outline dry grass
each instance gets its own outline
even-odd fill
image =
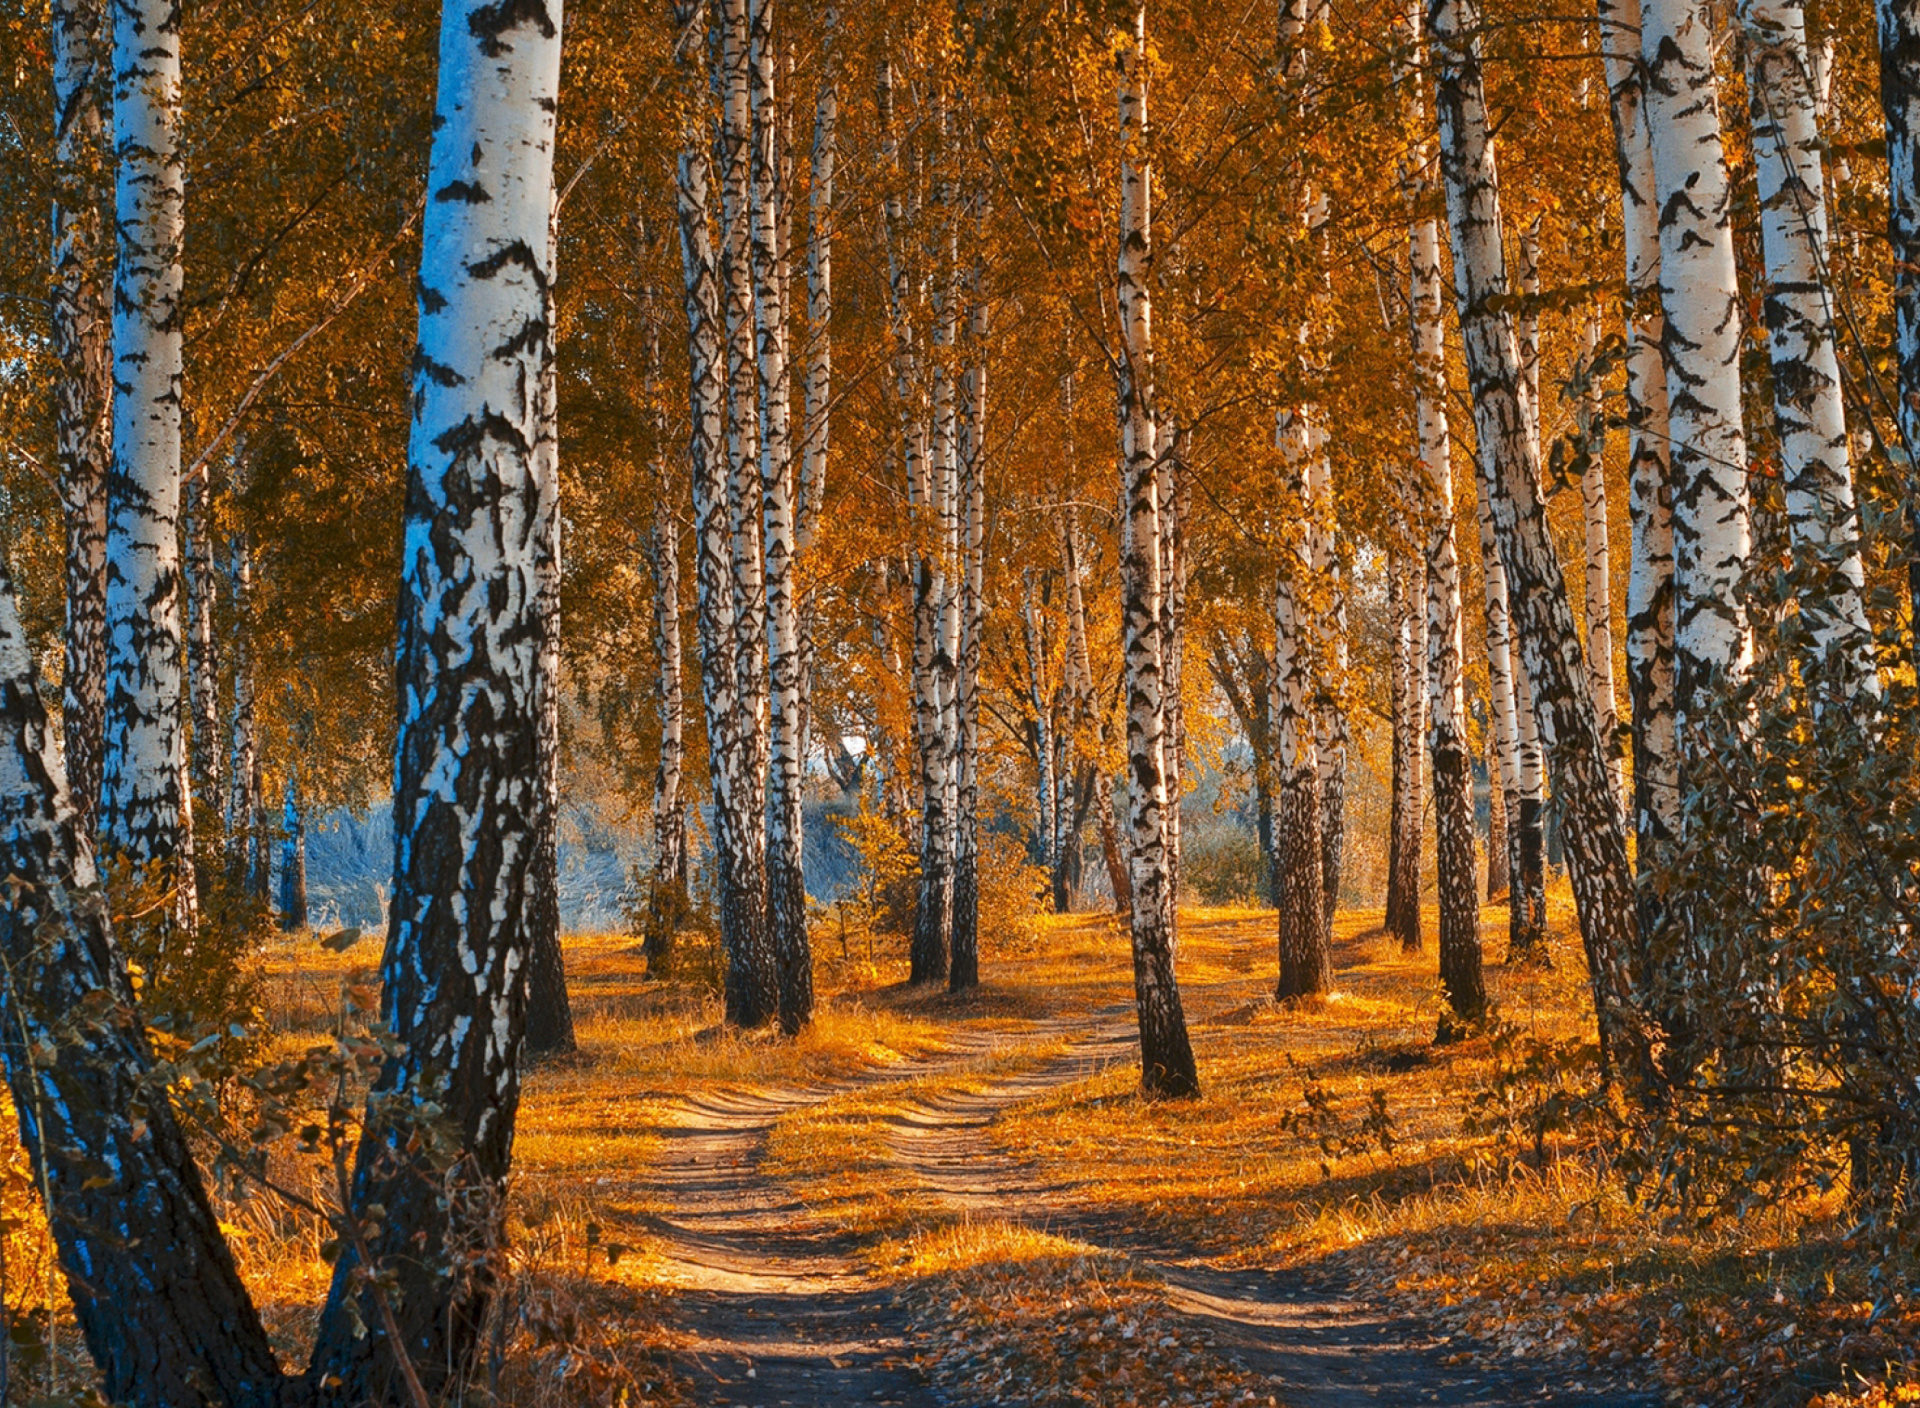
[[[1820,1204],[1783,1208],[1739,1226],[1683,1226],[1631,1203],[1590,1130],[1510,1142],[1463,1128],[1463,1116],[1495,1074],[1488,1037],[1433,1047],[1441,1000],[1430,954],[1404,955],[1379,933],[1376,913],[1342,914],[1336,926],[1337,993],[1323,1002],[1280,1008],[1267,996],[1274,966],[1271,911],[1184,911],[1180,973],[1205,1095],[1187,1103],[1142,1099],[1132,1059],[1073,1076],[1008,1104],[980,1135],[987,1155],[1029,1169],[1033,1187],[1071,1184],[1076,1205],[1106,1222],[1226,1265],[1295,1265],[1440,1319],[1508,1354],[1581,1356],[1666,1382],[1678,1403],[1891,1404],[1920,1338],[1920,1270],[1906,1246],[1864,1246]],[[627,936],[579,936],[566,943],[582,1050],[530,1072],[523,1102],[510,1230],[514,1273],[498,1327],[495,1402],[518,1405],[680,1403],[688,1392],[669,1367],[677,1346],[648,1225],[661,1212],[646,1192],[662,1126],[686,1097],[726,1089],[797,1086],[833,1092],[776,1124],[763,1168],[864,1243],[872,1272],[896,1285],[912,1318],[920,1367],[957,1399],[989,1399],[1012,1381],[1052,1403],[1267,1401],[1175,1313],[1149,1264],[1024,1221],[972,1216],[904,1171],[894,1132],[907,1111],[1056,1068],[1068,1036],[1131,1022],[1127,940],[1106,915],[1048,919],[1015,951],[990,954],[988,987],[964,1000],[906,989],[901,965],[825,937],[820,1020],[799,1041],[725,1031],[715,995],[694,985],[645,983]],[[319,1223],[265,1197],[221,1204],[245,1272],[291,1363],[297,1361],[328,1280]],[[304,937],[276,940],[263,965],[275,1056],[306,1048],[334,1030],[341,984],[374,980],[375,942],[335,955]],[[1558,894],[1552,972],[1503,969],[1504,910],[1487,910],[1489,978],[1504,1021],[1543,1039],[1575,1040],[1590,1026],[1581,954]],[[0,1133],[0,1209],[9,1323],[44,1326],[49,1295],[44,1224],[10,1130]],[[86,1377],[65,1315],[59,1381],[76,1388]]]

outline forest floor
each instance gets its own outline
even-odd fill
[[[566,1405],[1126,1405],[1867,1404],[1920,1401],[1897,1388],[1920,1343],[1920,1280],[1904,1250],[1858,1247],[1828,1209],[1799,1208],[1716,1229],[1681,1226],[1628,1199],[1607,1145],[1577,1119],[1582,1035],[1591,1026],[1577,937],[1556,927],[1551,970],[1504,968],[1504,909],[1488,908],[1488,975],[1500,1016],[1485,1034],[1437,1048],[1438,989],[1432,953],[1406,955],[1380,932],[1378,911],[1338,916],[1335,994],[1305,1007],[1272,1002],[1272,911],[1183,910],[1179,973],[1204,1093],[1192,1102],[1147,1101],[1139,1093],[1127,940],[1104,914],[1047,919],[1019,946],[987,944],[982,988],[961,997],[906,986],[895,964],[822,926],[819,1020],[798,1040],[725,1031],[697,947],[680,982],[650,982],[628,936],[579,936],[566,944],[580,1052],[536,1065],[525,1084],[510,1220],[512,1263],[486,1375],[495,1404]],[[259,1197],[221,1207],[269,1324],[296,1363],[327,1281],[323,1226]],[[340,983],[372,980],[373,944],[334,955],[303,936],[270,953],[265,998],[277,1045],[302,1050],[337,1021]],[[15,1326],[36,1276],[21,1219],[6,1236]],[[8,1202],[32,1196],[15,1158]]]

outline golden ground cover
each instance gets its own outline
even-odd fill
[[[646,983],[627,936],[578,936],[566,942],[581,1053],[534,1068],[525,1088],[511,1226],[513,1273],[491,1358],[498,1403],[684,1402],[670,1298],[656,1251],[659,1207],[648,1174],[676,1102],[728,1090],[833,1089],[775,1124],[761,1168],[864,1246],[866,1266],[899,1295],[920,1369],[958,1401],[990,1401],[1011,1381],[1046,1403],[1267,1402],[1270,1390],[1237,1370],[1177,1308],[1150,1262],[1080,1233],[1069,1210],[1224,1266],[1291,1266],[1436,1320],[1481,1342],[1458,1353],[1582,1358],[1667,1387],[1675,1403],[1862,1404],[1899,1401],[1920,1333],[1911,1248],[1867,1245],[1830,1204],[1785,1207],[1740,1226],[1691,1227],[1628,1200],[1599,1126],[1528,1128],[1556,1069],[1522,1070],[1526,1042],[1577,1044],[1589,1021],[1581,958],[1563,894],[1555,896],[1552,972],[1503,969],[1504,909],[1487,910],[1489,976],[1504,1027],[1443,1048],[1431,1045],[1441,1002],[1430,954],[1402,955],[1365,911],[1338,918],[1336,993],[1326,1001],[1282,1009],[1267,996],[1274,963],[1271,911],[1185,911],[1180,972],[1205,1094],[1191,1103],[1143,1100],[1129,1043],[1131,976],[1124,936],[1106,915],[1050,919],[1013,951],[991,954],[986,990],[964,1000],[905,990],[901,963],[825,951],[820,1019],[799,1041],[722,1030],[716,996],[695,982]],[[87,1377],[70,1319],[62,1312],[55,1365],[38,1349],[56,1293],[34,1194],[9,1129],[0,1201],[14,1386],[78,1388]],[[268,1197],[220,1204],[248,1278],[293,1359],[328,1280],[319,1223]],[[339,988],[373,980],[373,943],[335,955],[305,936],[278,940],[264,958],[264,991],[276,1055],[326,1040],[339,1019]],[[929,1109],[967,1108],[967,1159],[1006,1173],[1020,1197],[955,1195],[900,1134]]]

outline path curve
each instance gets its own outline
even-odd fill
[[[1174,1307],[1200,1324],[1228,1359],[1271,1380],[1281,1402],[1295,1408],[1382,1404],[1482,1408],[1552,1403],[1573,1408],[1653,1408],[1663,1400],[1561,1362],[1519,1362],[1295,1271],[1220,1269],[1195,1250],[1158,1241],[1074,1202],[1072,1188],[1048,1187],[994,1145],[990,1128],[1002,1110],[1135,1057],[1131,1018],[1110,1007],[1076,1028],[1043,1023],[1021,1040],[1072,1034],[1067,1049],[1033,1069],[987,1074],[982,1091],[908,1091],[888,1136],[903,1185],[952,1208],[1045,1228],[1132,1257],[1166,1280]],[[669,1213],[653,1227],[676,1290],[674,1320],[693,1345],[693,1370],[708,1403],[746,1408],[825,1408],[829,1405],[944,1405],[945,1401],[912,1365],[905,1320],[890,1288],[871,1278],[852,1241],[760,1171],[769,1133],[780,1117],[862,1087],[958,1071],[993,1051],[994,1037],[965,1033],[953,1049],[932,1058],[817,1087],[708,1095],[683,1103],[653,1185]]]

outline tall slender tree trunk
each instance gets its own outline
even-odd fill
[[[1121,52],[1118,97],[1122,146],[1116,298],[1122,342],[1118,389],[1122,467],[1121,563],[1126,691],[1132,946],[1144,1089],[1155,1095],[1190,1098],[1200,1091],[1173,965],[1173,901],[1168,864],[1166,810],[1169,804],[1164,771],[1165,682],[1161,624],[1160,515],[1151,300],[1152,240],[1152,176],[1148,119],[1146,7],[1135,7],[1130,46]]]
[[[1510,892],[1511,850],[1506,821],[1506,795],[1502,781],[1495,733],[1490,720],[1487,730],[1486,762],[1488,779],[1489,813],[1487,851],[1487,886],[1486,897],[1490,901]]]
[[[1027,706],[1033,716],[1028,734],[1035,762],[1035,823],[1030,850],[1052,877],[1056,872],[1054,849],[1057,834],[1054,813],[1057,795],[1053,770],[1055,754],[1054,736],[1059,722],[1054,717],[1055,696],[1049,682],[1048,654],[1033,570],[1022,572],[1021,627],[1026,669]],[[1064,912],[1056,900],[1055,912]]]
[[[1273,848],[1278,887],[1278,940],[1279,976],[1275,996],[1284,999],[1324,994],[1332,988],[1332,960],[1324,907],[1325,866],[1320,830],[1323,816],[1307,623],[1296,579],[1312,572],[1311,552],[1303,533],[1294,568],[1282,567],[1272,600],[1275,643],[1271,681],[1276,785]],[[1283,411],[1276,429],[1283,480],[1283,501],[1300,505],[1303,519],[1311,510],[1306,465],[1311,452],[1308,423],[1298,414]]]
[[[189,616],[189,696],[193,720],[189,776],[192,793],[211,808],[220,805],[224,748],[219,709],[219,654],[214,621],[218,579],[215,567],[212,521],[212,487],[206,476],[197,477],[188,483],[185,538]]]
[[[1741,311],[1721,129],[1715,42],[1709,11],[1692,0],[1642,0],[1641,49],[1660,241],[1659,282],[1669,406],[1675,601],[1675,711],[1684,782],[1690,727],[1697,726],[1716,673],[1743,673],[1751,658],[1751,635],[1736,588],[1751,552],[1751,524],[1739,366]]]
[[[1589,303],[1582,333],[1582,362],[1586,384],[1579,398],[1580,433],[1586,460],[1581,479],[1584,538],[1585,633],[1587,675],[1603,740],[1606,744],[1616,797],[1622,794],[1623,782],[1618,741],[1618,718],[1614,674],[1610,524],[1605,461],[1606,425],[1602,391],[1593,369],[1602,334],[1599,304]]]
[[[1439,909],[1439,968],[1454,1022],[1442,1024],[1443,1036],[1454,1023],[1475,1023],[1487,1007],[1474,843],[1475,822],[1468,723],[1464,697],[1462,608],[1448,417],[1439,229],[1432,215],[1416,215],[1409,245],[1411,349],[1416,389],[1416,427],[1425,481],[1418,496],[1426,529],[1424,569],[1415,579],[1424,587],[1425,627],[1423,681],[1429,702],[1428,729],[1436,821],[1436,874]],[[1411,0],[1410,29],[1418,47],[1420,0]],[[1427,184],[1423,151],[1420,186]],[[1490,777],[1490,795],[1497,793],[1497,780]]]
[[[558,389],[556,352],[557,316],[554,283],[557,278],[558,198],[549,218],[547,281],[543,291],[546,354],[542,367],[542,418],[533,456],[539,516],[535,526],[541,666],[538,676],[539,751],[536,836],[530,887],[525,1040],[528,1056],[568,1053],[577,1049],[561,943],[558,840],[560,792],[560,673],[562,654],[563,523],[559,463]]]
[[[1632,525],[1624,643],[1631,717],[1633,813],[1640,897],[1639,930],[1643,946],[1658,924],[1653,877],[1678,830],[1678,767],[1674,719],[1673,582],[1668,387],[1661,352],[1665,323],[1659,311],[1660,257],[1659,219],[1640,45],[1641,0],[1600,0],[1599,17],[1621,191],[1621,211],[1628,305],[1626,383],[1629,512]]]
[[[814,997],[803,860],[803,726],[801,692],[802,654],[798,613],[790,369],[787,344],[786,267],[781,214],[783,206],[773,36],[773,0],[750,0],[751,129],[751,258],[759,382],[760,501],[764,534],[767,655],[770,672],[770,764],[766,820],[769,914],[779,975],[779,1018],[783,1031],[796,1034],[812,1017]]]
[[[822,14],[821,79],[816,101],[810,164],[807,251],[807,322],[795,532],[796,555],[804,572],[824,507],[830,441],[832,373],[831,330],[833,301],[832,272],[837,154],[839,55],[839,11],[830,4]],[[816,647],[813,635],[816,587],[808,584],[802,592],[799,619],[801,659],[800,686],[802,757],[806,756],[812,716],[812,690]]]
[[[1316,497],[1325,502],[1325,519],[1316,514],[1310,533],[1320,538],[1315,547],[1316,577],[1331,588],[1332,601],[1320,624],[1326,635],[1320,657],[1329,677],[1324,679],[1314,714],[1321,820],[1322,908],[1324,928],[1330,945],[1333,917],[1338,905],[1344,873],[1347,755],[1350,729],[1337,691],[1345,687],[1348,658],[1343,570],[1335,554],[1331,524],[1330,465],[1320,451],[1315,456],[1310,477],[1324,474],[1324,487]]]
[[[66,619],[62,714],[66,760],[78,827],[90,840],[100,793],[105,700],[107,483],[111,456],[110,321],[102,270],[106,249],[100,226],[98,188],[102,172],[103,123],[97,95],[102,12],[97,0],[54,0],[50,8],[54,117],[51,295],[49,305],[51,344],[58,366],[53,387],[55,455],[65,519]]]
[[[1764,306],[1773,374],[1775,425],[1779,437],[1787,516],[1795,555],[1816,574],[1821,588],[1798,599],[1817,651],[1840,654],[1852,689],[1878,689],[1862,592],[1864,579],[1837,348],[1829,254],[1829,228],[1814,66],[1809,53],[1803,0],[1743,0],[1738,9],[1744,32],[1752,138],[1767,282]]]
[[[1083,555],[1077,518],[1070,509],[1062,530],[1062,559],[1067,598],[1067,668],[1075,735],[1093,735],[1096,760],[1092,764],[1094,806],[1104,865],[1107,871],[1117,913],[1129,913],[1132,907],[1133,895],[1130,873],[1119,835],[1111,776],[1099,759],[1105,756],[1109,739],[1106,720],[1096,698],[1088,639],[1087,615],[1081,564]],[[1078,848],[1079,836],[1071,815],[1062,823],[1073,830],[1070,843],[1059,848],[1062,855]]]
[[[1389,620],[1393,635],[1391,659],[1391,784],[1385,929],[1407,952],[1418,952],[1422,946],[1420,880],[1424,806],[1421,757],[1426,715],[1427,597],[1425,553],[1416,559],[1395,551],[1389,560]]]
[[[680,45],[684,118],[676,181],[689,352],[690,457],[696,555],[697,626],[701,656],[702,703],[708,730],[709,781],[713,799],[713,839],[723,945],[727,955],[726,1020],[740,1026],[762,1026],[777,1012],[777,971],[766,915],[762,809],[763,793],[740,697],[733,569],[734,541],[728,432],[728,344],[718,252],[714,238],[708,134],[689,45]],[[699,0],[675,0],[675,23],[683,34],[704,17]]]
[[[305,809],[298,790],[297,769],[289,768],[283,804],[280,873],[280,924],[284,931],[297,932],[309,926],[309,912],[307,886]]]
[[[650,973],[663,976],[672,971],[676,931],[687,909],[687,846],[686,805],[681,795],[684,760],[684,692],[682,655],[678,529],[673,512],[675,474],[669,469],[666,419],[662,405],[658,327],[649,330],[646,390],[653,459],[654,510],[646,548],[654,584],[654,641],[657,664],[656,695],[661,735],[653,793],[653,828],[655,856],[644,947]]]
[[[541,694],[553,687],[541,619],[542,438],[548,433],[553,146],[561,51],[559,3],[530,0],[510,6],[448,0],[442,11],[437,100],[420,268],[400,617],[396,655],[400,721],[395,762],[395,888],[383,974],[382,1019],[404,1045],[375,1084],[354,1177],[356,1212],[378,1203],[385,1214],[366,1235],[403,1343],[392,1346],[351,1251],[340,1256],[310,1370],[315,1385],[337,1377],[342,1400],[397,1398],[396,1357],[405,1352],[431,1394],[446,1394],[470,1366],[499,1269],[490,1258],[449,1283],[440,1267],[469,1249],[503,1247],[505,1197],[519,1093],[533,866],[540,812]],[[402,1113],[432,1083],[462,1155],[450,1170],[433,1167]]]
[[[750,905],[752,918],[738,926],[746,944],[729,954],[729,1009],[738,1025],[757,1026],[777,1018],[779,1005],[779,962],[768,901],[765,803],[770,757],[768,652],[759,452],[759,382],[755,344],[755,304],[751,264],[752,148],[752,51],[749,0],[722,0],[715,11],[720,23],[719,64],[713,81],[721,112],[720,139],[722,228],[718,253],[723,297],[726,357],[729,556],[736,704],[734,748],[738,750],[744,793],[740,829],[730,832],[743,905]]]
[[[1920,462],[1920,0],[1876,0],[1880,63],[1880,89],[1888,153],[1889,238],[1894,290],[1895,351],[1897,360],[1897,427],[1908,462],[1905,509],[1909,536],[1908,588],[1910,611],[1910,654],[1920,670],[1920,476],[1914,469]]]
[[[194,1154],[165,1093],[96,878],[91,849],[66,785],[63,763],[41,701],[31,645],[22,629],[5,553],[0,551],[0,867],[11,879],[9,902],[0,909],[0,948],[9,978],[0,988],[0,1053],[36,1185],[48,1193],[47,1218],[81,1331],[108,1399],[142,1408],[269,1401],[281,1376],[276,1357],[210,1205]]]
[[[1182,812],[1185,787],[1185,720],[1183,699],[1186,613],[1186,520],[1191,498],[1191,474],[1188,463],[1190,432],[1170,420],[1162,430],[1167,440],[1159,459],[1157,491],[1161,508],[1162,634],[1165,721],[1163,732],[1164,763],[1168,798],[1166,818],[1169,878],[1176,953],[1178,940],[1178,904],[1182,889]]]
[[[957,790],[953,923],[949,987],[955,993],[979,984],[979,856],[978,819],[980,784],[980,675],[986,616],[984,577],[988,325],[984,291],[985,194],[973,192],[974,256],[967,278],[959,425],[959,573],[958,612],[961,637],[956,686]]]
[[[225,818],[227,872],[230,880],[256,896],[265,897],[268,867],[264,836],[264,803],[255,719],[256,688],[251,637],[254,625],[251,612],[252,572],[251,543],[244,529],[232,534],[229,544],[229,592],[234,629],[231,638],[233,704],[229,742],[230,765]]]
[[[1568,864],[1592,979],[1604,1053],[1611,1063],[1637,1079],[1647,1070],[1647,1044],[1634,1019],[1636,939],[1633,884],[1622,823],[1583,672],[1577,633],[1560,568],[1546,530],[1544,506],[1519,386],[1518,357],[1507,296],[1495,155],[1488,126],[1478,39],[1481,15],[1472,0],[1430,0],[1426,21],[1437,64],[1436,105],[1459,312],[1479,447],[1500,560],[1514,589],[1527,676],[1534,682],[1541,713],[1547,718],[1556,792],[1568,812]]]
[[[1517,797],[1507,816],[1514,861],[1509,897],[1510,923],[1509,963],[1547,963],[1545,896],[1545,769],[1535,688],[1516,634],[1510,654],[1516,736]],[[1538,244],[1541,219],[1537,214],[1522,232],[1518,244],[1517,291],[1522,297],[1514,324],[1520,373],[1520,400],[1535,465],[1541,464],[1541,434],[1539,312],[1540,285]],[[1510,629],[1515,622],[1510,601],[1507,616]]]
[[[192,883],[191,871],[178,863],[185,812],[179,538],[182,345],[181,313],[184,176],[179,140],[181,86],[179,10],[170,0],[118,0],[113,21],[113,118],[117,241],[113,304],[113,458],[108,480],[105,712],[101,801],[96,824],[103,856],[123,860],[184,892]]]

